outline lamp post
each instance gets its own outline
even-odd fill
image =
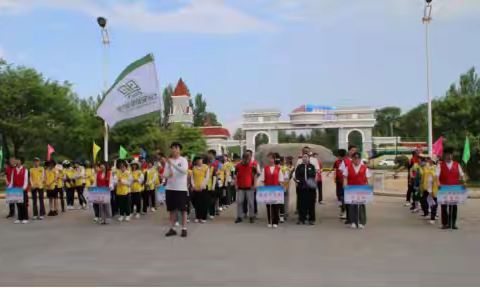
[[[428,32],[429,24],[431,20],[432,4],[432,0],[426,0],[426,3],[424,11],[424,16],[421,21],[425,24],[425,30],[426,52],[426,66],[427,94],[428,108],[427,106],[428,112],[428,152],[430,157],[432,157],[433,147],[433,143],[432,120],[432,106],[430,92],[430,70],[429,39]]]
[[[97,20],[98,25],[101,27],[102,41],[104,49],[104,76],[103,74],[104,80],[104,85],[105,93],[107,92],[108,88],[108,50],[110,42],[108,34],[106,27],[107,21],[107,19],[103,17],[98,17]],[[106,122],[104,120],[104,160],[108,162],[108,126]]]

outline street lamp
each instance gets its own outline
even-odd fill
[[[102,37],[102,41],[104,49],[104,88],[105,93],[107,92],[108,88],[108,50],[110,42],[107,29],[106,30],[107,19],[103,17],[98,17],[97,22],[101,29]],[[104,160],[108,162],[108,126],[106,122],[104,122]]]
[[[428,28],[431,21],[432,5],[432,0],[426,0],[426,3],[424,11],[424,16],[422,19],[422,21],[425,25],[426,56],[426,62],[427,84],[427,94],[428,108],[427,106],[428,112],[428,152],[430,157],[432,157],[433,145],[432,119],[432,106],[430,92],[430,64],[429,45]]]

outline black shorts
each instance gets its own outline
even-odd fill
[[[58,198],[58,190],[56,189],[52,189],[54,190],[47,190],[47,198],[51,199]]]
[[[172,212],[176,211],[185,212],[187,209],[187,204],[188,198],[187,191],[171,190],[166,190],[165,197],[166,197],[166,201],[167,211]]]

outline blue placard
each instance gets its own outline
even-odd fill
[[[258,203],[273,204],[283,204],[284,202],[284,190],[282,186],[261,186],[257,188],[257,194],[256,198]]]
[[[346,186],[344,190],[344,200],[345,204],[361,204],[372,203],[373,201],[373,188],[372,186],[364,185],[352,185],[350,186]]]
[[[165,203],[165,198],[166,198],[165,194],[166,190],[166,186],[158,186],[156,190],[157,196],[157,202],[160,203]]]
[[[462,204],[466,203],[467,197],[467,191],[463,186],[457,185],[450,186],[448,185],[442,185],[437,194],[437,200],[438,204],[449,205],[455,205]]]
[[[22,188],[7,188],[6,191],[6,202],[9,203],[24,203],[24,193]]]
[[[92,203],[101,204],[109,204],[111,195],[108,187],[89,187],[88,190],[88,201]]]

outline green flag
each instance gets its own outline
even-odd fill
[[[468,163],[468,162],[470,158],[470,148],[468,136],[467,135],[464,148],[463,157],[463,161],[464,163]]]
[[[3,166],[3,147],[0,147],[0,170],[2,170]]]
[[[128,154],[128,153],[123,146],[120,145],[119,154],[119,159],[126,159],[126,158]]]

